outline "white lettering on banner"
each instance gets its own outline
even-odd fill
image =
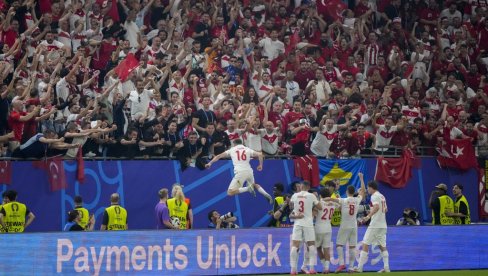
[[[148,254],[148,270],[152,270],[153,268],[153,256],[156,251],[158,253],[157,258],[158,262],[158,266],[157,270],[162,270],[162,250],[160,246],[149,246],[148,249],[149,253]]]
[[[261,250],[260,251],[265,253],[266,251],[266,250],[265,246],[261,243],[258,243],[254,246],[252,254],[253,262],[257,268],[261,267],[266,263],[266,259],[265,257],[261,257],[259,261],[257,258],[257,250]]]
[[[171,262],[171,252],[173,251],[173,247],[171,244],[171,243],[170,239],[166,239],[166,243],[163,247],[163,249],[165,253],[165,264],[167,269],[169,270],[173,270],[173,265]]]
[[[57,271],[58,273],[62,272],[62,263],[71,259],[73,252],[73,246],[72,242],[68,239],[58,239],[57,246]],[[67,247],[67,254],[63,254],[63,247]]]
[[[78,257],[75,260],[74,264],[74,268],[76,272],[81,272],[86,271],[84,272],[89,272],[89,255],[88,251],[86,247],[79,247],[81,248],[77,248],[74,254],[74,255]],[[80,263],[83,263],[81,266]]]
[[[209,236],[208,241],[208,251],[207,260],[205,263],[202,259],[203,256],[202,251],[202,238],[201,236],[197,236],[197,262],[199,267],[203,269],[207,269],[211,266],[213,259],[213,236]]]
[[[120,271],[121,263],[121,256],[123,252],[125,257],[124,263],[124,267],[127,272],[130,268],[130,264],[129,259],[130,257],[129,250],[127,246],[120,246],[122,247],[115,246],[111,246],[113,247],[107,247],[106,271],[111,271],[112,254],[115,253],[115,271]]]
[[[251,251],[249,245],[246,243],[242,243],[244,244],[239,245],[237,252],[238,264],[241,268],[248,268],[246,267],[250,264],[251,258]],[[247,252],[245,253],[246,255],[245,260],[242,259],[242,251],[243,251]]]
[[[234,235],[229,236],[227,240],[219,239],[219,243],[214,242],[215,238],[211,235],[207,237],[197,236],[196,243],[196,252],[192,251],[192,256],[188,256],[188,247],[184,245],[175,245],[170,238],[166,238],[163,245],[126,245],[122,244],[99,246],[74,246],[71,239],[57,239],[57,256],[56,271],[61,274],[65,266],[72,266],[70,271],[81,272],[88,272],[98,275],[108,272],[133,271],[169,270],[184,270],[189,266],[189,257],[196,257],[199,268],[204,270],[214,268],[219,269],[248,268],[253,266],[257,268],[265,266],[271,267],[282,266],[278,253],[282,242],[273,243],[273,234],[267,234],[267,239],[260,242],[248,243],[244,242],[239,243]],[[207,238],[207,244],[202,240]]]
[[[208,244],[204,245],[202,240],[202,236],[197,236],[197,260],[198,266],[202,269],[209,269],[214,262],[215,269],[224,268],[236,268],[236,260],[239,268],[248,268],[252,261],[256,267],[261,267],[267,264],[268,267],[277,266],[281,266],[281,262],[278,253],[278,251],[281,246],[281,242],[273,243],[273,237],[270,233],[267,237],[267,244],[259,242],[254,244],[242,243],[237,245],[235,235],[230,236],[230,243],[217,243],[214,245],[214,236],[208,236]],[[204,259],[204,248],[208,248],[206,259]],[[265,255],[259,258],[258,252],[261,252]]]
[[[143,246],[135,246],[133,250],[131,256],[131,263],[134,270],[139,271],[143,270],[146,264],[146,252]],[[141,261],[139,265],[138,261]]]
[[[188,264],[188,259],[186,255],[186,254],[188,251],[187,247],[183,245],[177,245],[175,249],[175,259],[180,261],[182,262],[175,262],[175,267],[179,270],[183,270],[187,268]]]
[[[221,262],[221,252],[224,252],[225,264],[225,268],[229,268],[229,249],[227,245],[225,244],[219,245],[221,244],[217,244],[216,246],[216,250],[215,254],[216,258],[215,268],[220,268]]]

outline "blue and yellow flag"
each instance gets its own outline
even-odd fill
[[[319,166],[321,182],[320,181],[321,185],[324,185],[326,181],[340,179],[340,187],[339,192],[342,198],[346,196],[346,190],[348,185],[353,185],[357,190],[361,187],[358,175],[357,174],[361,171],[365,175],[365,160],[361,159],[335,160],[319,160]]]

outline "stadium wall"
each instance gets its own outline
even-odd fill
[[[237,223],[242,227],[256,227],[265,226],[270,218],[267,212],[272,208],[261,195],[256,198],[247,193],[236,197],[226,197],[226,191],[233,174],[231,161],[219,161],[209,170],[202,171],[196,168],[190,168],[182,172],[177,161],[142,161],[85,161],[85,180],[83,184],[76,182],[76,161],[64,161],[64,167],[68,189],[50,192],[46,171],[33,167],[33,162],[21,161],[12,163],[13,176],[11,185],[0,184],[0,193],[10,188],[19,192],[18,200],[26,204],[36,215],[36,219],[27,232],[48,231],[60,231],[66,222],[66,213],[74,207],[73,199],[75,195],[80,195],[84,198],[85,206],[90,212],[95,213],[97,221],[95,229],[99,229],[104,208],[110,204],[109,199],[111,193],[118,192],[121,196],[121,203],[128,211],[128,223],[130,229],[155,229],[154,207],[158,201],[157,192],[162,187],[171,188],[172,183],[179,182],[184,185],[185,196],[191,199],[195,220],[195,228],[206,228],[208,224],[207,213],[214,208],[222,213],[232,211],[238,218]],[[431,221],[431,213],[428,207],[430,193],[435,185],[442,182],[450,187],[457,182],[462,183],[465,188],[464,192],[470,204],[471,217],[475,223],[478,219],[478,175],[475,169],[463,173],[458,171],[440,169],[434,158],[423,158],[421,169],[414,169],[412,177],[404,189],[393,189],[386,185],[381,185],[380,190],[387,198],[388,208],[387,219],[389,224],[394,224],[401,215],[404,207],[414,207],[425,221]],[[266,160],[263,172],[255,172],[256,182],[262,185],[270,193],[273,185],[277,182],[288,184],[295,180],[292,160]],[[376,159],[365,159],[364,172],[366,180],[374,178]],[[335,162],[331,160],[320,160],[321,177],[325,174],[322,162]],[[345,190],[346,185],[342,185],[341,191]],[[257,166],[257,161],[253,161],[252,165]]]
[[[0,270],[2,275],[70,275],[78,273],[82,275],[133,275],[137,272],[144,275],[217,275],[289,273],[289,264],[290,228],[262,228],[256,229],[174,231],[124,231],[107,233],[103,232],[73,232],[14,234],[1,235]],[[469,226],[427,226],[389,227],[387,237],[391,270],[421,270],[484,269],[488,268],[487,239],[481,238],[488,232],[488,225],[473,225]],[[379,248],[373,245],[365,270],[380,270],[382,263]],[[332,269],[338,265],[337,253],[332,244]],[[364,235],[365,227],[359,227],[359,237]],[[360,243],[356,250],[356,262],[359,257]],[[334,228],[334,238],[338,228]]]

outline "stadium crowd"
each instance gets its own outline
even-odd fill
[[[288,154],[297,155],[312,154],[325,157],[345,157],[368,153],[382,154],[389,146],[408,147],[415,150],[420,146],[433,147],[449,139],[469,137],[475,145],[486,146],[488,142],[488,88],[487,84],[488,46],[487,1],[360,0],[348,2],[348,6],[338,0],[319,1],[281,0],[224,0],[208,1],[186,0],[109,0],[25,1],[11,0],[1,4],[1,33],[0,76],[3,81],[0,91],[0,127],[3,156],[30,158],[57,155],[76,156],[80,147],[84,156],[119,157],[161,156],[178,158],[184,166],[204,167],[205,160],[226,150],[234,139],[242,138],[246,146],[269,155]]]

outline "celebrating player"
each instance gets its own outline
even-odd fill
[[[306,242],[309,252],[309,274],[315,274],[314,266],[316,261],[315,237],[313,221],[313,214],[312,212],[314,207],[318,210],[322,209],[321,203],[320,203],[315,195],[308,192],[310,185],[309,181],[304,181],[300,192],[294,194],[291,199],[292,212],[289,218],[294,219],[294,223],[292,235],[292,245],[290,253],[290,258],[291,274],[296,276],[297,272],[298,250],[301,241]]]
[[[259,159],[259,164],[257,168],[258,171],[262,171],[263,165],[263,157],[262,153],[253,150],[243,145],[241,138],[233,140],[234,147],[214,157],[210,162],[206,164],[206,168],[210,168],[212,164],[222,158],[230,156],[232,160],[234,168],[234,176],[228,188],[227,193],[230,196],[246,192],[249,192],[255,195],[255,189],[261,194],[266,197],[270,204],[273,204],[273,198],[259,185],[254,182],[254,178],[253,171],[250,165],[250,160],[254,157]],[[243,187],[244,182],[247,182],[247,186]]]
[[[384,265],[384,268],[378,272],[390,272],[389,265],[389,255],[386,246],[386,236],[387,228],[386,217],[385,215],[388,210],[385,197],[378,191],[378,184],[375,180],[368,183],[368,192],[371,196],[372,209],[369,214],[365,217],[363,221],[366,222],[371,219],[371,221],[364,235],[362,250],[360,254],[359,262],[356,272],[362,272],[364,264],[367,263],[369,246],[373,244],[378,244],[380,249]]]
[[[338,207],[336,203],[329,201],[324,200],[332,195],[328,189],[325,188],[320,191],[322,210],[319,210],[317,213],[315,225],[315,244],[317,248],[317,252],[320,260],[323,266],[323,274],[329,274],[330,256],[330,248],[332,233],[331,219],[334,213],[334,210]]]
[[[355,260],[355,249],[357,242],[357,221],[356,219],[359,206],[365,194],[365,187],[362,173],[357,173],[360,180],[361,186],[358,197],[354,197],[355,192],[355,188],[351,185],[347,187],[347,198],[329,198],[325,201],[333,201],[340,204],[341,208],[341,221],[339,231],[337,237],[337,249],[339,262],[339,266],[335,272],[337,273],[344,270],[346,267],[344,263],[344,247],[348,242],[349,246],[349,270],[352,271]]]

